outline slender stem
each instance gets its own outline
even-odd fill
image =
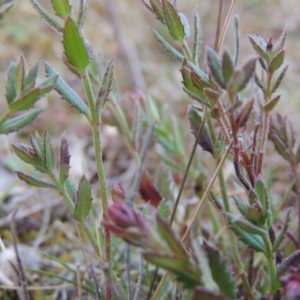
[[[295,182],[295,187],[297,196],[298,206],[298,240],[300,241],[300,209],[300,179],[298,173],[297,166],[298,164],[296,163],[292,168],[294,174]]]
[[[218,51],[218,47],[220,34],[221,26],[222,10],[223,4],[223,0],[219,0],[219,7],[218,11],[217,24],[215,38],[214,48],[217,52]]]
[[[193,57],[191,52],[185,40],[181,45],[183,52],[187,60],[192,62],[193,61]]]
[[[108,220],[107,207],[108,209],[108,195],[106,179],[103,161],[102,158],[102,150],[100,134],[100,128],[101,118],[96,109],[95,97],[93,92],[91,83],[89,75],[87,71],[86,71],[82,78],[89,107],[90,113],[90,122],[92,127],[94,147],[95,149],[95,157],[99,181],[101,196],[101,200],[103,215],[103,220],[107,222]],[[109,265],[110,264],[111,258],[111,246],[110,235],[109,231],[105,229],[104,231],[105,241],[105,258]],[[112,294],[110,282],[107,279],[106,284],[106,299],[109,300],[111,299]]]
[[[226,17],[222,31],[220,37],[219,42],[218,40],[217,52],[220,52],[221,49],[224,41],[225,37],[229,24],[229,22],[233,12],[235,6],[236,0],[232,0],[228,13]]]

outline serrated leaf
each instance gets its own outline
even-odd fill
[[[172,253],[183,257],[188,258],[187,254],[182,245],[180,241],[175,235],[170,226],[166,221],[161,218],[159,214],[157,214],[156,219],[157,225],[157,229],[160,236],[168,245]]]
[[[71,12],[71,6],[68,0],[51,0],[51,3],[54,10],[56,14],[56,15],[65,20],[70,14]]]
[[[273,73],[280,68],[284,61],[285,54],[285,50],[283,49],[281,49],[281,50],[277,52],[271,61],[268,70],[268,72],[272,74]]]
[[[184,31],[184,40],[187,40],[189,38],[190,34],[190,28],[187,17],[182,13],[179,13],[180,20],[182,25],[183,25]]]
[[[189,70],[186,66],[185,62],[187,61],[185,60],[184,59],[182,66],[180,70],[182,77],[183,81],[182,82],[185,88],[189,91],[193,93],[197,93],[197,89],[193,84],[191,80],[189,75],[190,71]]]
[[[206,85],[206,87],[212,87],[212,85],[207,74],[206,74],[197,66],[190,62],[188,62],[188,66],[203,83],[203,85]]]
[[[227,49],[224,50],[222,57],[222,69],[223,77],[226,85],[230,80],[234,70],[234,63]]]
[[[16,173],[20,179],[26,182],[31,185],[38,187],[45,188],[57,189],[57,187],[51,183],[32,176],[19,171],[16,172]]]
[[[17,131],[23,128],[35,120],[38,115],[42,112],[42,110],[36,109],[22,114],[16,117],[8,119],[4,123],[0,125],[0,133],[5,134],[12,132]]]
[[[190,263],[188,259],[185,259],[179,255],[162,253],[158,252],[150,252],[146,251],[142,253],[144,257],[148,262],[154,263],[153,264],[171,272],[175,275],[178,281],[184,284],[187,288],[192,288],[200,284],[201,275],[199,271]]]
[[[42,170],[44,172],[46,171],[44,165],[43,161],[40,159],[31,155],[26,151],[21,148],[14,145],[12,145],[14,151],[17,156],[23,161],[33,166],[38,170]]]
[[[88,9],[88,0],[80,0],[80,4],[78,17],[77,20],[77,24],[79,28],[83,28],[82,27],[85,21]]]
[[[207,59],[211,74],[215,81],[221,88],[225,89],[226,87],[226,86],[222,72],[222,68],[221,63],[219,56],[215,51],[214,49],[210,48],[209,47],[207,55]]]
[[[17,65],[13,62],[11,62],[7,77],[6,94],[6,99],[8,104],[12,103],[16,98],[17,97],[17,93],[16,88],[15,81],[17,70]]]
[[[263,106],[263,110],[267,112],[271,112],[275,107],[279,101],[281,96],[282,95],[279,95],[269,101],[268,103]]]
[[[22,96],[16,101],[11,104],[9,108],[11,113],[13,113],[24,110],[27,110],[33,107],[34,104],[42,97],[53,89],[56,79],[57,78],[50,78],[48,82],[52,84],[44,87],[40,87],[32,89]]]
[[[220,251],[207,244],[206,243],[205,248],[209,262],[210,268],[211,269],[212,277],[219,287],[220,292],[231,299],[235,299],[236,295],[235,287],[236,281],[234,277],[232,276],[232,272],[229,266],[228,262],[225,261],[221,256]]]
[[[180,62],[182,62],[184,58],[184,56],[172,46],[156,31],[153,29],[150,30],[153,32],[154,36],[156,39],[169,54],[171,54],[171,56],[175,58]]]
[[[273,94],[277,89],[281,83],[283,79],[288,68],[288,64],[287,66],[285,66],[283,70],[281,72],[274,84],[271,91],[271,94]]]
[[[260,236],[246,232],[239,227],[233,224],[230,224],[230,226],[231,230],[235,233],[240,240],[252,249],[256,251],[266,253],[266,248],[265,250],[264,242]]]
[[[181,43],[183,42],[185,38],[185,34],[184,27],[181,21],[179,14],[176,10],[172,3],[171,3],[167,0],[162,0],[162,7],[166,23],[168,27],[170,35],[174,38],[173,39]]]
[[[88,215],[89,215],[91,208],[92,202],[91,187],[89,183],[85,177],[83,176],[80,181],[77,193],[77,199],[74,212],[75,219],[81,223],[82,224],[84,224]]]
[[[201,51],[202,39],[202,35],[201,22],[199,14],[197,10],[195,8],[194,13],[194,31],[193,48],[192,53],[193,59],[193,61],[195,65],[198,65],[198,61]]]
[[[70,161],[70,157],[68,149],[68,144],[67,139],[63,136],[62,135],[60,146],[60,161],[59,180],[62,186],[64,183],[69,175]]]
[[[69,16],[68,16],[66,20],[65,25],[63,31],[63,40],[64,52],[71,66],[75,68],[82,74],[84,73],[86,68],[89,64],[89,59],[90,61],[88,50],[86,46],[83,38],[79,28],[74,20]]]
[[[266,230],[263,229],[255,225],[244,218],[242,217],[236,217],[232,219],[232,223],[240,228],[244,231],[248,233],[261,236],[265,236],[267,234]]]
[[[54,87],[54,88],[62,97],[65,100],[72,106],[78,110],[80,112],[84,114],[89,118],[89,109],[87,105],[85,103],[71,87],[59,76]],[[47,76],[51,76],[58,75],[56,72],[49,63],[45,62],[44,63]]]
[[[51,141],[50,136],[48,132],[45,132],[44,137],[44,147],[45,155],[44,153],[45,160],[45,164],[46,168],[49,173],[52,173],[54,168],[55,162],[55,160],[53,148],[51,144]]]
[[[97,108],[99,113],[104,106],[112,89],[114,70],[114,65],[112,60],[110,60],[107,64],[105,70],[101,83],[99,91],[97,96],[96,105]]]
[[[164,14],[162,9],[162,5],[161,0],[149,0],[150,3],[153,11],[156,16],[156,18],[164,24],[165,23],[165,19]]]
[[[236,117],[236,123],[237,127],[244,127],[246,124],[248,120],[253,107],[254,102],[254,98],[250,99],[252,100],[247,101],[247,102],[240,110]]]
[[[210,107],[210,103],[208,102],[197,93],[194,93],[188,90],[184,87],[183,89],[191,99],[195,100],[204,105],[208,107]]]
[[[31,89],[34,88],[38,73],[39,70],[39,66],[38,61],[30,70],[26,76],[24,80],[24,92],[26,92]]]
[[[43,20],[47,22],[49,26],[53,27],[55,29],[59,32],[62,32],[63,30],[63,28],[61,24],[50,14],[41,6],[37,0],[31,0],[33,6],[37,11],[43,19]]]

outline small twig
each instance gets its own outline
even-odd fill
[[[134,295],[133,300],[139,300],[140,298],[140,293],[145,274],[144,275],[143,262],[143,257],[141,252],[139,248],[139,259],[140,257],[139,264],[139,274],[136,286],[135,294]]]
[[[99,282],[96,277],[95,271],[93,265],[94,264],[90,264],[90,270],[92,278],[94,282],[95,288],[95,294],[96,300],[100,300],[101,298],[100,291]]]
[[[218,50],[217,46],[218,48],[220,34],[221,28],[222,9],[223,5],[223,0],[219,0],[219,6],[217,20],[217,25],[216,29],[215,40],[214,48],[217,52]]]
[[[25,300],[30,300],[27,281],[26,275],[22,262],[18,249],[17,244],[15,224],[15,222],[14,218],[17,212],[18,208],[18,206],[17,206],[12,215],[12,217],[10,223],[10,227],[12,235],[13,243],[14,248],[18,266],[19,276]]]
[[[234,24],[236,35],[235,53],[234,56],[234,64],[236,67],[238,63],[239,51],[240,46],[239,44],[240,34],[239,23],[239,19],[237,15],[235,15],[234,18]]]
[[[103,270],[104,275],[107,283],[111,288],[111,290],[114,295],[116,299],[121,300],[125,300],[125,297],[121,295],[119,291],[113,283],[111,279],[110,269],[109,264],[105,263],[102,270]]]
[[[235,6],[236,0],[232,0],[228,13],[224,22],[223,28],[221,33],[217,48],[217,52],[221,52],[220,51],[224,42],[225,37],[229,24],[229,22],[233,12]]]
[[[250,251],[248,269],[248,281],[251,287],[252,286],[253,286],[255,276],[254,261],[254,251],[252,250],[248,250]]]

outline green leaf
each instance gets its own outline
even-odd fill
[[[68,0],[51,0],[52,6],[56,14],[61,18],[65,20],[70,14],[71,12],[71,6]]]
[[[205,248],[209,262],[210,267],[213,279],[217,284],[219,287],[220,292],[231,299],[235,299],[236,295],[235,287],[236,283],[236,279],[232,276],[232,272],[229,266],[228,262],[221,257],[220,251],[207,244],[206,243]]]
[[[165,19],[164,14],[162,8],[161,0],[149,0],[150,3],[153,11],[156,16],[156,18],[164,24],[165,23]]]
[[[75,21],[69,16],[66,20],[63,32],[63,40],[64,52],[69,63],[73,67],[78,70],[81,75],[84,74],[86,68],[89,64],[89,60],[90,60],[89,56],[88,51],[81,33]]]
[[[73,202],[76,202],[77,200],[77,190],[75,184],[69,179],[71,178],[67,178],[64,183],[64,188],[69,198],[72,199]]]
[[[171,272],[175,275],[178,281],[184,284],[187,288],[192,288],[200,284],[201,275],[199,271],[195,266],[195,264],[184,258],[178,255],[157,252],[144,251],[143,253],[144,259],[153,264]]]
[[[162,219],[159,214],[157,214],[156,219],[157,225],[157,229],[160,236],[168,245],[172,253],[183,257],[188,258],[186,251],[184,249],[181,244],[180,240],[176,237],[174,233],[170,227],[169,223]]]
[[[63,136],[62,135],[60,146],[60,161],[59,180],[62,186],[64,184],[67,179],[69,175],[70,163],[70,157],[68,149],[68,144],[67,139]]]
[[[86,219],[90,212],[92,203],[91,188],[91,187],[89,183],[85,177],[83,176],[80,181],[77,193],[77,199],[75,207],[74,216],[76,220],[83,224],[85,223]]]
[[[17,65],[13,62],[11,62],[7,77],[6,94],[6,99],[8,104],[12,103],[16,98],[17,96],[17,94],[15,82],[17,70]]]
[[[79,28],[83,28],[82,27],[85,21],[87,12],[88,10],[88,0],[80,0],[80,4],[78,17],[77,20],[77,24]]]
[[[247,84],[253,75],[255,70],[256,58],[251,58],[253,59],[250,59],[244,64],[240,70],[236,69],[233,73],[230,80],[227,85],[227,90],[231,97],[231,99],[233,99],[237,93],[238,93],[245,88]]]
[[[110,60],[107,64],[105,70],[101,83],[96,102],[96,105],[99,113],[104,106],[112,89],[114,70],[114,65],[112,60]]]
[[[20,179],[24,181],[33,186],[44,188],[48,188],[55,189],[56,191],[57,187],[56,186],[49,182],[47,182],[38,178],[32,176],[19,171],[16,172],[16,173]]]
[[[54,87],[54,88],[62,97],[65,100],[72,106],[75,108],[80,112],[84,114],[89,118],[89,109],[87,105],[85,103],[71,87],[59,76]],[[44,61],[47,76],[59,75],[56,72],[49,63],[45,62]]]
[[[239,198],[235,196],[233,198],[238,209],[240,213],[244,216],[248,215],[247,214],[247,205]]]
[[[173,39],[181,43],[183,42],[185,38],[185,34],[184,27],[181,21],[179,14],[176,10],[172,3],[167,0],[162,0],[162,6],[165,19],[167,25],[169,29],[169,32]]]
[[[16,117],[6,120],[0,127],[0,133],[5,134],[12,132],[17,131],[23,128],[35,120],[38,115],[42,112],[42,110],[36,109],[22,114]]]
[[[35,167],[36,169],[40,171],[40,169],[43,173],[46,171],[42,160],[29,154],[28,151],[26,151],[20,147],[18,147],[14,145],[12,145],[14,151],[19,158],[26,163],[27,163]]]
[[[156,185],[159,192],[164,199],[164,202],[172,199],[173,182],[171,172],[169,168],[162,162],[158,165],[158,166],[156,170],[155,179],[155,187]]]
[[[242,217],[236,217],[232,219],[232,223],[240,228],[246,232],[251,234],[258,235],[262,237],[266,235],[267,234],[266,230],[263,229],[255,225],[244,218]]]
[[[39,65],[37,62],[30,70],[26,76],[24,80],[24,92],[26,92],[31,89],[34,88],[38,73],[39,69]]]
[[[234,63],[231,56],[226,48],[222,56],[222,69],[223,77],[226,85],[230,80],[234,70]]]
[[[63,30],[63,28],[61,24],[50,14],[41,6],[37,0],[31,0],[32,3],[34,8],[35,8],[42,18],[47,22],[50,27],[52,27],[58,31],[58,32],[62,32]]]
[[[19,97],[22,95],[24,88],[25,69],[25,63],[24,58],[22,55],[19,64],[18,62],[16,73],[15,82],[17,97]]]
[[[278,249],[283,240],[286,236],[290,222],[290,216],[292,209],[293,208],[289,208],[287,212],[286,217],[284,223],[284,224],[280,230],[277,235],[274,243],[272,249],[273,252],[275,253]]]
[[[263,41],[261,37],[254,36],[248,35],[249,40],[252,46],[259,56],[264,59],[269,63],[270,57],[266,50],[266,45],[264,41]]]
[[[276,54],[282,49],[283,49],[287,35],[288,30],[288,26],[286,26],[277,42],[274,47],[273,50],[275,54],[276,52]]]
[[[210,107],[210,103],[208,102],[199,95],[199,93],[195,93],[191,92],[185,88],[183,88],[183,89],[191,99],[195,100],[204,105],[208,107]]]
[[[198,65],[198,61],[201,51],[202,39],[202,35],[201,22],[199,14],[197,10],[195,8],[194,13],[194,32],[193,49],[192,51],[193,61],[195,65]]]
[[[30,135],[30,142],[38,158],[42,160],[43,162],[45,159],[44,155],[45,153],[44,149],[44,145],[43,141],[37,132],[36,132],[34,136]]]
[[[153,32],[154,36],[159,43],[160,41],[160,43],[163,47],[169,54],[180,62],[182,62],[184,58],[184,56],[167,42],[158,32],[153,29],[150,30]]]
[[[272,74],[273,73],[280,68],[284,61],[285,54],[285,50],[283,49],[281,49],[281,50],[277,52],[271,61],[268,70],[268,72]]]
[[[55,162],[55,160],[53,148],[51,144],[51,141],[50,136],[48,132],[45,132],[44,137],[44,142],[45,160],[45,164],[46,168],[49,173],[52,173],[54,168]]]
[[[221,88],[225,89],[226,87],[226,86],[222,72],[222,68],[219,56],[214,49],[210,48],[208,50],[207,59],[210,70],[211,73],[215,81]]]
[[[179,13],[180,20],[183,26],[184,30],[184,40],[187,40],[189,38],[190,34],[190,28],[187,17],[182,13]]]
[[[276,80],[272,88],[271,93],[272,95],[275,92],[281,83],[285,75],[288,68],[288,65],[286,65],[283,70],[282,70],[280,74]]]
[[[266,253],[266,249],[265,248],[263,239],[259,236],[254,234],[247,233],[247,232],[243,230],[239,227],[233,224],[230,225],[231,230],[235,233],[240,240],[252,249],[256,251]]]

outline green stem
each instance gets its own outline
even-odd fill
[[[269,267],[269,276],[270,280],[269,287],[269,292],[270,294],[274,294],[276,291],[277,281],[276,268],[275,257],[273,252],[272,251],[272,245],[268,234],[266,234],[263,238],[266,248],[266,257],[268,261]]]
[[[192,54],[186,42],[184,41],[181,46],[182,48],[182,50],[186,59],[189,61],[193,62],[193,59]]]
[[[88,103],[90,112],[89,120],[92,128],[93,135],[93,139],[95,151],[95,158],[99,181],[101,196],[101,200],[103,215],[103,220],[108,223],[108,212],[107,214],[108,206],[108,195],[106,179],[103,161],[102,158],[102,151],[100,134],[101,114],[97,112],[95,99],[89,75],[87,71],[82,76],[82,78]],[[104,230],[105,240],[105,257],[106,261],[110,264],[111,260],[111,245],[110,234],[108,230]],[[107,300],[111,299],[111,286],[107,280],[106,287],[106,298]]]

